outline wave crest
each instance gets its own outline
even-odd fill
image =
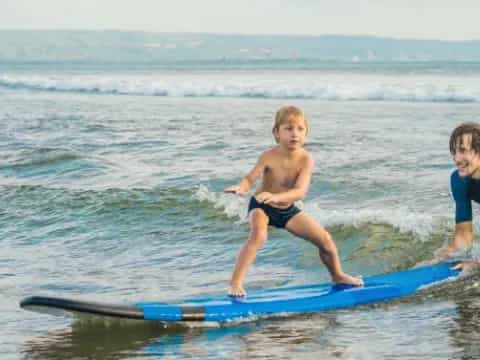
[[[177,78],[170,76],[165,79],[153,78],[140,78],[129,76],[39,76],[20,76],[2,75],[0,79],[0,87],[12,90],[23,90],[57,92],[153,96],[176,97],[228,97],[251,98],[288,99],[312,99],[332,101],[387,101],[473,103],[480,102],[480,86],[472,84],[468,85],[453,85],[444,81],[437,83],[433,79],[426,82],[417,82],[406,79],[402,82],[393,82],[363,79],[359,81],[342,81],[325,79],[321,78],[310,80],[286,78],[285,80],[276,79],[255,79],[253,75],[241,78],[217,77],[212,79],[205,77],[190,79],[183,77]]]
[[[449,228],[453,228],[453,221],[450,225],[446,220],[427,213],[415,212],[406,207],[387,208],[357,209],[352,208],[339,210],[335,209],[325,209],[317,201],[309,201],[297,204],[323,226],[331,228],[345,225],[352,226],[357,229],[362,229],[367,228],[372,224],[383,224],[398,230],[401,233],[410,233],[419,239],[425,240],[438,233],[440,228],[441,233],[445,232],[445,227]],[[248,218],[246,213],[248,198],[243,196],[234,196],[227,194],[217,193],[202,185],[197,190],[193,196],[199,200],[211,202],[216,209],[221,209],[230,218],[238,218],[239,223],[246,223]]]

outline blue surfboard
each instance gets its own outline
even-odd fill
[[[130,305],[119,305],[51,297],[37,296],[28,297],[19,302],[22,308],[34,311],[57,314],[74,313],[167,322],[198,321],[206,321],[223,322],[236,319],[249,317],[291,313],[309,313],[351,307],[358,305],[390,300],[411,294],[423,287],[458,276],[461,270],[452,270],[452,263],[440,263],[433,265],[425,266],[403,271],[371,276],[364,278],[364,286],[356,287],[345,285],[324,284],[283,287],[253,291],[245,297],[234,298],[225,295],[184,299],[170,303],[156,302],[141,302]]]

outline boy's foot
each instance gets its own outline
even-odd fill
[[[227,293],[229,296],[236,297],[242,297],[246,296],[246,291],[244,290],[242,286],[237,286],[231,285],[231,286]]]
[[[360,278],[354,277],[344,273],[335,276],[333,276],[333,282],[340,284],[347,284],[357,286],[363,286],[364,284],[362,279]]]

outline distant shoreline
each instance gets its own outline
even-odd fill
[[[210,61],[214,60],[241,61],[267,60],[271,61],[294,60],[373,62],[394,61],[398,62],[453,61],[480,62],[480,40],[461,41],[401,39],[369,36],[329,35],[261,35],[194,33],[159,33],[139,31],[93,30],[42,30],[38,31],[22,30],[0,30],[0,61],[74,61],[127,62]]]
[[[256,33],[243,33],[233,32],[229,33],[205,32],[167,32],[157,31],[135,30],[103,29],[19,29],[0,29],[0,33],[48,33],[110,33],[162,35],[173,36],[204,36],[227,37],[251,37],[286,38],[341,38],[374,39],[392,41],[407,41],[430,42],[455,43],[463,43],[480,42],[480,39],[450,40],[435,38],[424,39],[409,37],[399,37],[362,34],[358,35],[333,33],[321,34],[292,34],[286,33],[282,34]]]

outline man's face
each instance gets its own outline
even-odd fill
[[[458,139],[455,148],[455,152],[453,155],[453,159],[458,170],[459,175],[462,177],[469,176],[477,178],[480,178],[480,154],[476,152],[471,148],[472,138],[471,134],[465,134],[460,138]]]

